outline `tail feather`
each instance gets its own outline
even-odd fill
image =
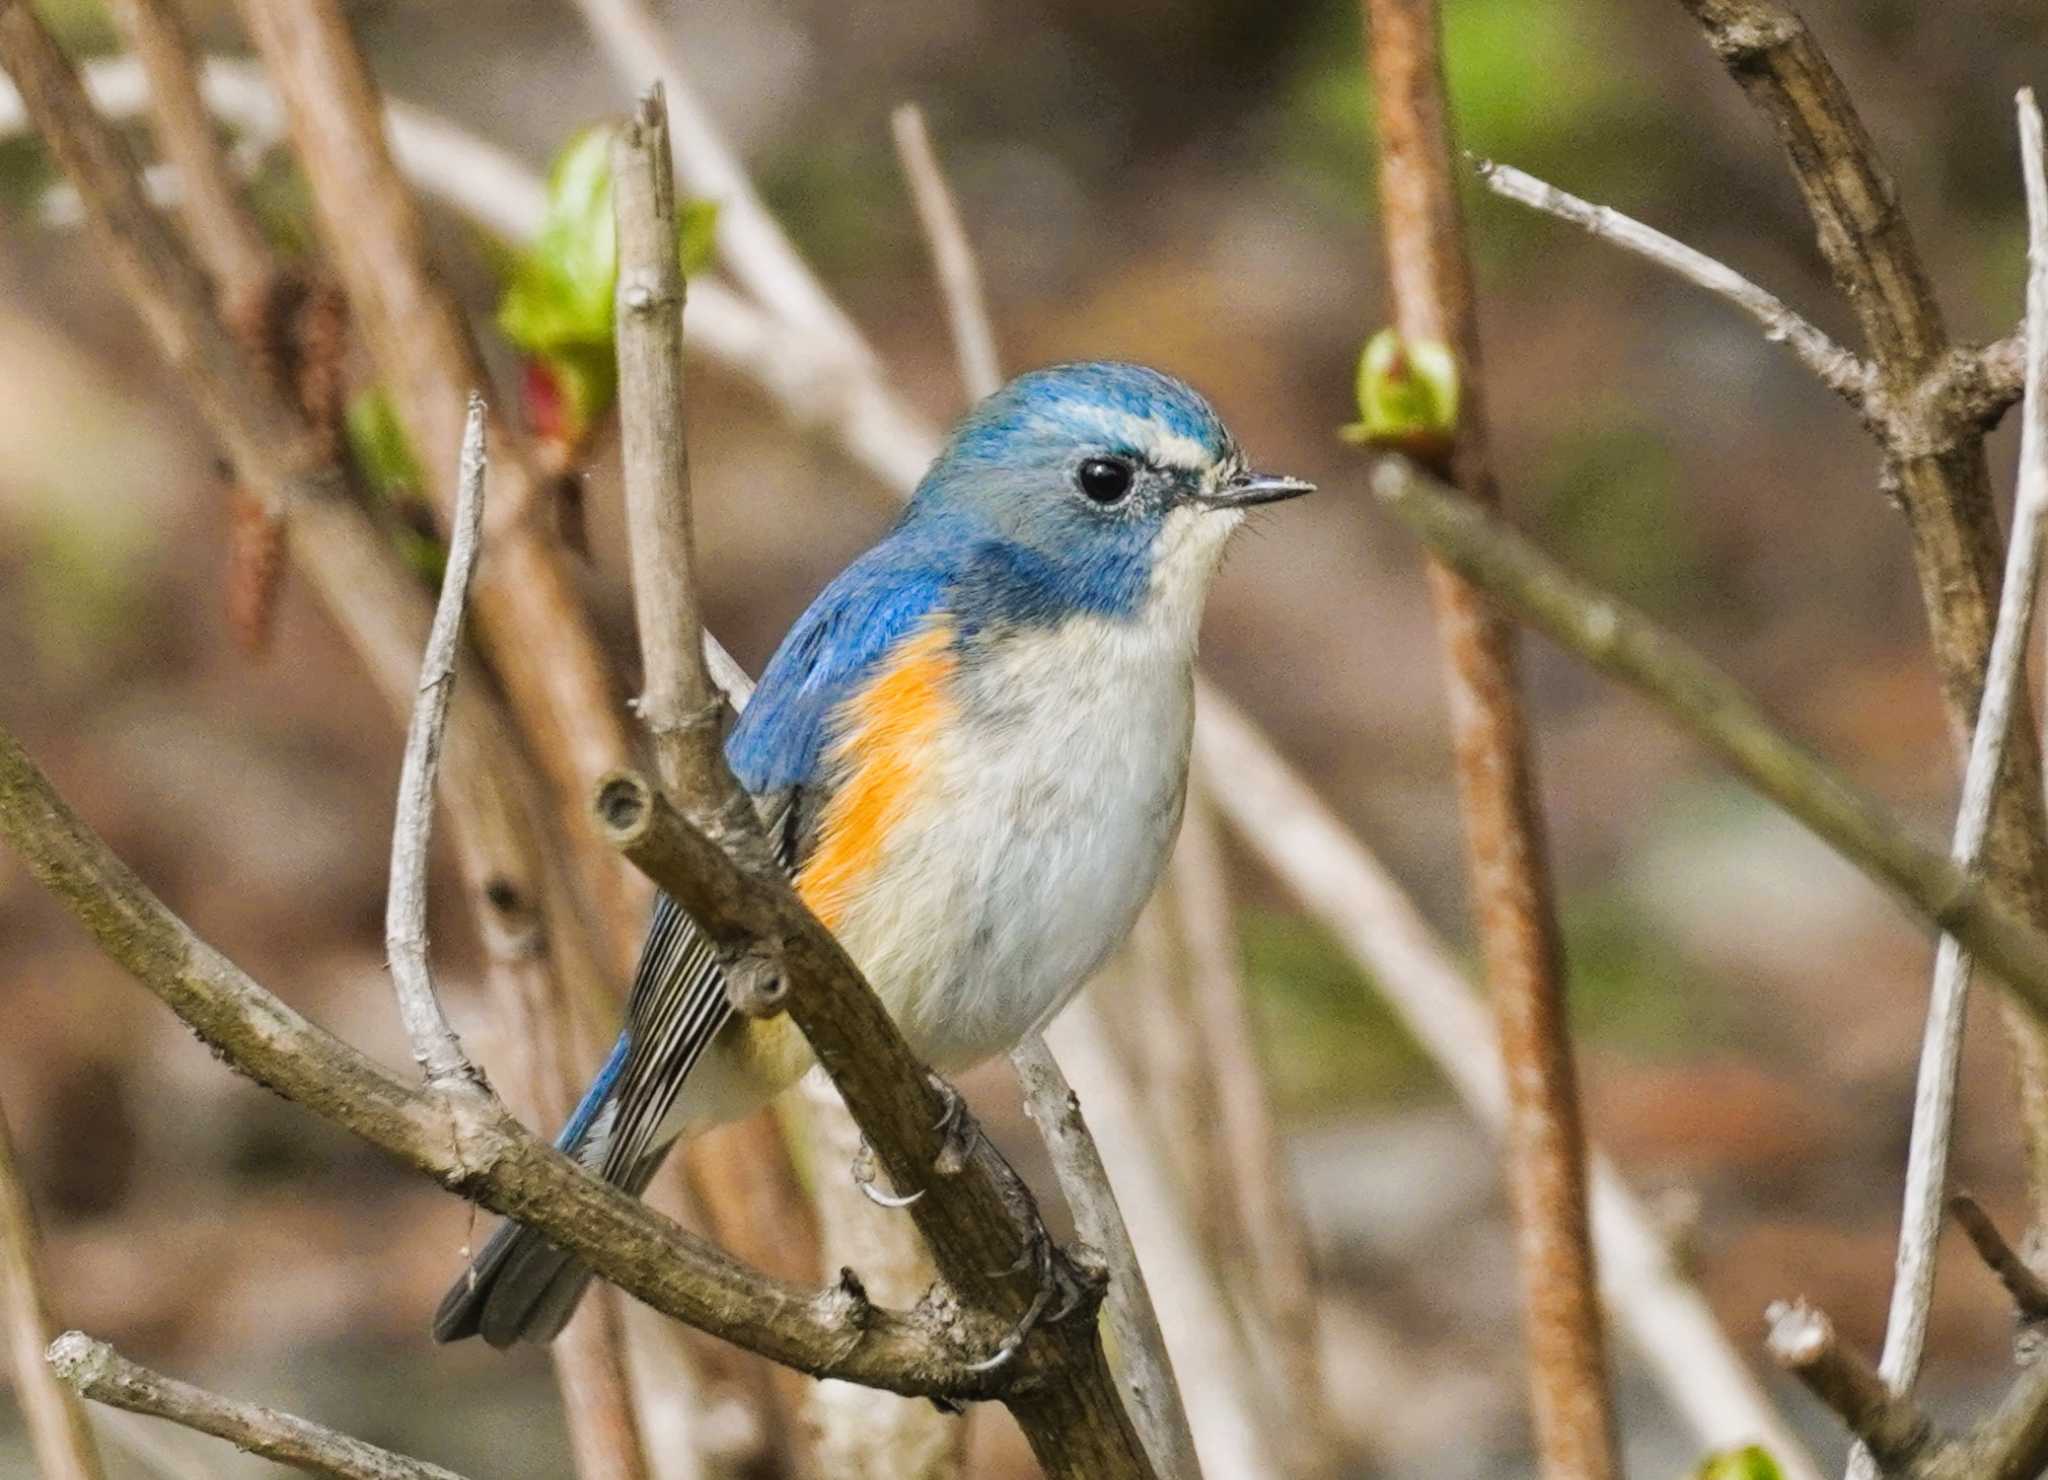
[[[480,1334],[491,1346],[503,1349],[521,1340],[549,1341],[565,1326],[592,1274],[587,1265],[559,1249],[534,1230],[508,1220],[498,1228],[464,1274],[448,1291],[435,1315],[433,1337],[444,1344]]]
[[[541,1233],[509,1219],[500,1225],[441,1301],[433,1323],[434,1340],[447,1343],[479,1335],[490,1345],[503,1350],[520,1341],[548,1342],[558,1335],[575,1311],[594,1273],[580,1258],[559,1249]],[[641,1195],[666,1154],[666,1147],[637,1163],[619,1185],[631,1195]]]

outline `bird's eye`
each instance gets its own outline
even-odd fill
[[[1133,469],[1122,460],[1095,458],[1082,462],[1076,473],[1076,481],[1082,492],[1091,499],[1102,504],[1114,503],[1130,491],[1133,479]]]

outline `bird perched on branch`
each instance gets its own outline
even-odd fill
[[[1247,508],[1311,492],[1300,480],[1253,472],[1211,406],[1184,382],[1136,365],[1089,362],[1026,373],[980,404],[958,426],[893,530],[824,589],[782,643],[725,746],[733,772],[771,818],[802,898],[851,953],[917,1052],[948,1074],[1007,1050],[1046,1023],[1126,935],[1157,880],[1182,816],[1192,731],[1193,669],[1200,611],[1225,546]],[[660,897],[631,991],[624,1033],[557,1143],[597,1175],[637,1194],[676,1139],[751,1112],[802,1074],[812,1056],[787,1016],[755,1021],[732,1013],[711,946],[672,900]],[[530,1229],[506,1222],[443,1301],[433,1331],[443,1342],[479,1334],[495,1346],[554,1337],[572,1314],[592,1271]]]

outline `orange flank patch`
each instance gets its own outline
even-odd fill
[[[839,718],[844,728],[833,755],[846,768],[845,777],[824,811],[814,852],[797,880],[798,893],[826,926],[836,930],[855,890],[881,857],[883,843],[908,808],[918,778],[921,753],[928,753],[931,737],[952,713],[952,701],[944,689],[955,664],[947,651],[953,632],[940,622],[902,644],[890,665],[864,691],[844,705]]]

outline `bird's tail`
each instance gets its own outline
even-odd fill
[[[433,1321],[434,1340],[445,1343],[480,1335],[493,1347],[504,1349],[519,1341],[548,1342],[558,1335],[575,1311],[594,1273],[580,1258],[561,1250],[533,1228],[508,1220],[501,1224],[444,1296]],[[618,1184],[635,1196],[642,1193],[664,1156],[658,1153],[643,1158]]]

